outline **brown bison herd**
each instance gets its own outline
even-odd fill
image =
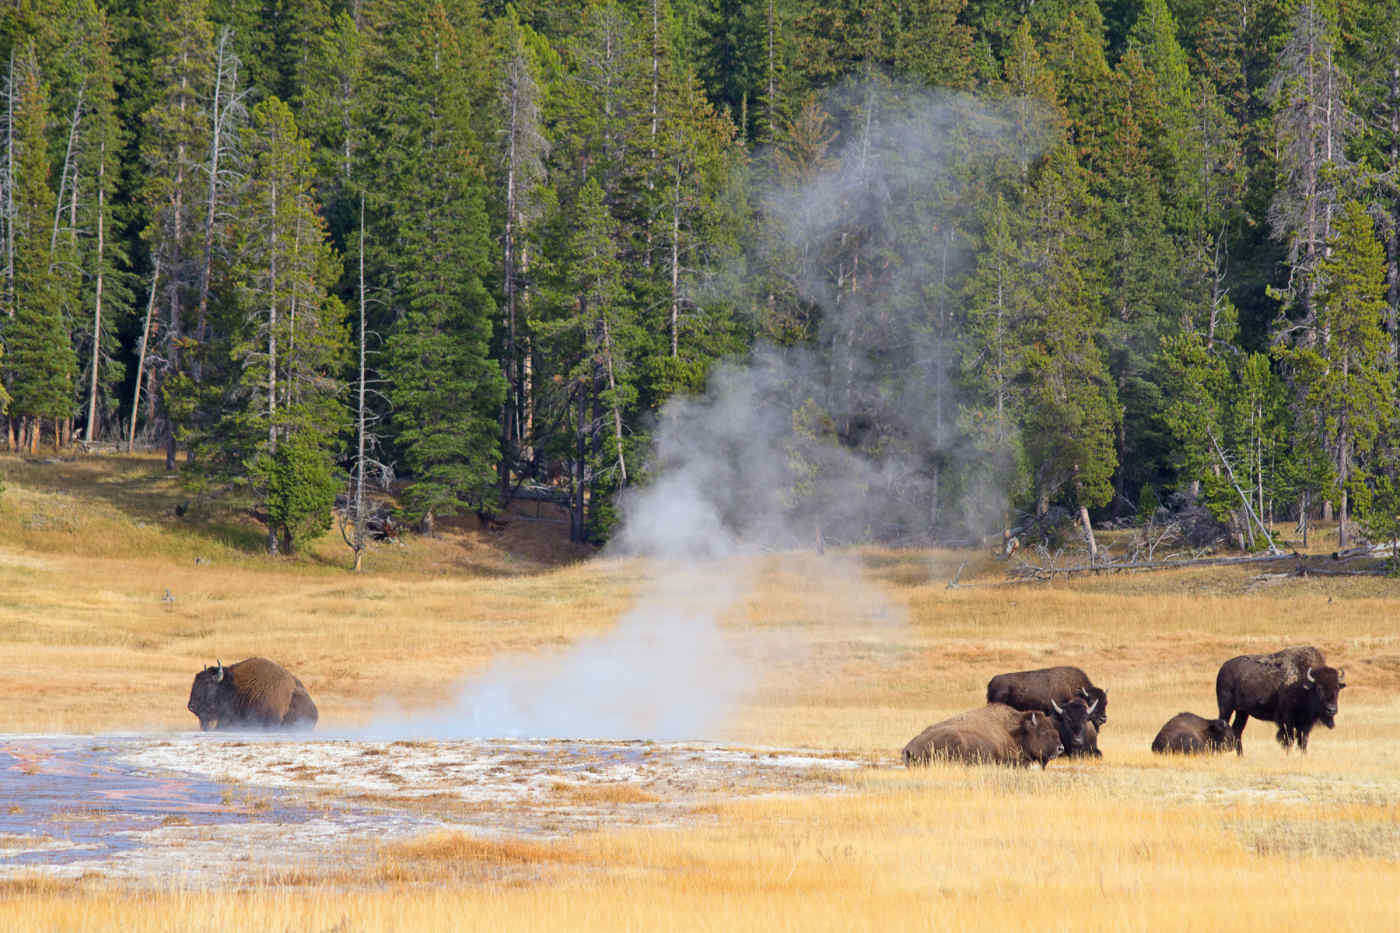
[[[933,758],[1025,765],[1037,762],[1043,767],[1056,756],[1102,756],[1097,746],[1098,732],[1106,722],[1107,694],[1076,667],[1064,666],[995,675],[987,684],[986,705],[927,727],[902,749],[905,765],[928,764]],[[1344,670],[1328,666],[1317,648],[1303,645],[1268,654],[1238,656],[1222,664],[1215,682],[1219,717],[1213,720],[1188,712],[1179,713],[1163,725],[1151,744],[1153,752],[1191,754],[1231,750],[1243,754],[1241,737],[1249,716],[1277,724],[1276,738],[1286,751],[1296,744],[1305,753],[1310,731],[1319,722],[1334,729],[1339,690],[1345,686]]]
[[[1058,756],[1101,756],[1096,740],[1107,719],[1107,693],[1077,667],[1062,666],[996,675],[987,684],[986,705],[929,726],[902,748],[905,765],[928,764],[933,758],[1043,766]],[[1153,752],[1189,754],[1230,750],[1243,754],[1241,737],[1249,717],[1276,723],[1276,738],[1286,750],[1295,744],[1306,753],[1309,734],[1317,722],[1334,729],[1340,691],[1345,685],[1344,669],[1330,668],[1317,648],[1303,645],[1268,654],[1238,656],[1222,664],[1215,682],[1219,716],[1213,720],[1188,712],[1179,713],[1163,725],[1151,744]],[[220,661],[195,675],[186,708],[198,718],[202,730],[267,729],[310,729],[318,722],[318,711],[303,683],[286,669],[265,658],[253,657],[225,667]]]

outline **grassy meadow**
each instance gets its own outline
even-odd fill
[[[808,747],[869,760],[835,795],[747,799],[704,809],[684,828],[602,831],[555,840],[475,838],[451,831],[409,840],[341,839],[340,845],[374,853],[370,870],[350,874],[312,866],[253,886],[201,891],[29,876],[0,882],[0,930],[391,931],[477,929],[565,930],[1270,929],[1392,930],[1400,913],[1400,584],[1390,578],[1264,578],[1256,567],[1215,567],[1015,586],[947,586],[963,561],[962,582],[991,584],[1006,566],[980,553],[868,550],[853,554],[772,554],[751,558],[761,584],[723,623],[760,676],[716,740],[752,746]],[[529,509],[498,534],[451,522],[438,539],[376,545],[357,576],[336,530],[294,560],[261,556],[261,530],[252,519],[190,499],[151,459],[113,457],[42,463],[0,456],[0,733],[191,730],[197,724],[184,707],[192,676],[204,665],[263,653],[298,673],[317,702],[323,726],[362,723],[386,698],[408,709],[442,702],[457,681],[499,656],[552,650],[608,630],[632,604],[646,567],[568,547],[564,527]],[[897,763],[899,747],[928,723],[980,704],[991,674],[1059,663],[1079,664],[1110,694],[1101,761],[1054,761],[1044,771],[946,765],[907,771]],[[1347,673],[1335,732],[1318,727],[1306,757],[1275,745],[1272,724],[1250,722],[1243,757],[1163,758],[1148,751],[1157,727],[1182,709],[1214,716],[1214,672],[1229,656],[1312,642]]]

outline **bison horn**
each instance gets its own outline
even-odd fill
[[[216,659],[217,671],[216,682],[220,682],[224,679],[225,670],[221,660]]]
[[[1036,725],[1037,719],[1037,715],[1034,711],[1030,715],[1029,724],[1032,726]]]
[[[1338,671],[1338,684],[1339,688],[1345,686],[1345,669],[1341,667]]]
[[[1057,714],[1061,714],[1065,711],[1051,698],[1051,704],[1054,710]]]
[[[1081,687],[1078,692],[1087,699],[1091,697],[1087,692],[1087,688]]]
[[[1096,698],[1088,707],[1086,711],[1086,715],[1093,713],[1099,701]]]
[[[1307,670],[1306,674],[1308,682],[1315,682],[1315,679],[1313,675],[1313,668],[1310,666]]]

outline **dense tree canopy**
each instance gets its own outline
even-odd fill
[[[32,0],[1,12],[0,371],[11,448],[138,437],[212,492],[248,496],[278,516],[272,547],[308,533],[335,467],[350,472],[354,336],[362,341],[379,459],[395,468],[410,518],[497,508],[524,485],[546,486],[570,507],[574,538],[598,541],[612,533],[617,495],[649,479],[655,416],[673,395],[701,391],[721,358],[742,361],[767,344],[800,351],[814,385],[791,391],[788,440],[774,439],[775,458],[802,438],[887,464],[867,478],[897,507],[848,522],[848,539],[961,540],[999,530],[1016,511],[1131,516],[1176,490],[1196,495],[1249,536],[1244,510],[1279,520],[1332,506],[1372,534],[1393,535],[1400,464],[1395,372],[1400,355],[1400,17],[1392,0],[1290,0],[1213,4],[1187,0],[936,0],[916,4],[863,0],[323,0],[209,3],[204,0]],[[788,497],[831,496],[810,443]],[[793,500],[794,515],[832,514]]]

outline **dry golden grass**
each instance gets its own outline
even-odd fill
[[[1292,579],[1260,589],[1247,568],[1211,568],[1030,586],[949,589],[946,584],[966,559],[963,581],[989,581],[1001,567],[983,555],[875,550],[858,555],[874,588],[855,586],[852,561],[804,554],[758,558],[759,588],[724,624],[762,677],[721,738],[758,745],[815,747],[879,765],[843,778],[844,794],[761,799],[709,807],[685,829],[605,831],[559,840],[486,840],[453,833],[393,844],[344,839],[340,845],[368,857],[367,869],[337,872],[311,865],[238,890],[129,889],[101,879],[0,881],[0,930],[708,930],[1079,929],[1093,930],[1394,929],[1400,878],[1400,602],[1392,579]],[[442,700],[456,681],[503,653],[547,651],[608,629],[631,605],[643,567],[534,549],[529,560],[509,556],[510,541],[462,528],[438,542],[414,542],[373,555],[370,573],[352,578],[330,538],[295,562],[258,557],[256,529],[225,533],[217,517],[182,524],[157,514],[176,498],[147,461],[62,464],[63,477],[11,460],[0,511],[0,732],[193,728],[183,705],[193,673],[210,661],[263,653],[291,667],[307,684],[327,724],[363,721],[386,696],[409,708]],[[893,765],[898,748],[927,723],[978,704],[993,672],[1077,663],[1110,691],[1102,761],[1054,762],[1044,771],[941,765],[909,772]],[[1159,725],[1180,710],[1214,714],[1213,674],[1228,656],[1312,642],[1348,672],[1336,731],[1316,730],[1309,755],[1284,755],[1264,722],[1245,731],[1246,755],[1191,759],[1155,757],[1147,748]],[[581,805],[626,803],[626,789],[557,784]]]

